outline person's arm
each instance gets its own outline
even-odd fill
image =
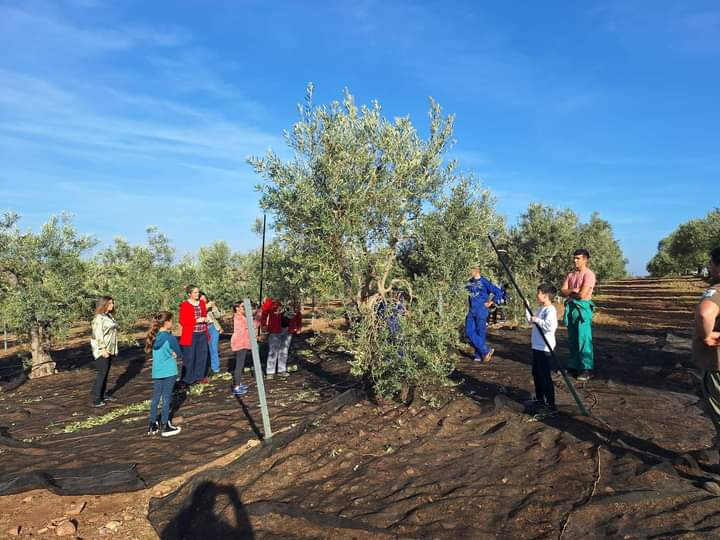
[[[720,306],[716,303],[710,300],[704,300],[699,304],[698,312],[703,332],[703,342],[709,347],[716,347],[720,346],[720,332],[713,331],[720,311]]]
[[[171,335],[169,337],[169,344],[171,348],[171,349],[175,354],[175,358],[177,359],[181,359],[182,357],[182,351],[177,340],[175,336]]]
[[[492,299],[496,303],[500,303],[504,298],[505,293],[501,288],[497,286],[493,283],[487,279],[486,285],[488,292],[492,294],[494,298]]]
[[[556,312],[554,309],[545,309],[541,317],[533,317],[532,322],[538,325],[544,334],[552,333],[556,331],[558,326],[558,322]]]
[[[572,291],[569,286],[569,276],[567,276],[564,281],[560,291],[561,296],[565,297],[570,298],[572,294]]]

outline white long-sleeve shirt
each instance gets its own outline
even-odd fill
[[[547,340],[554,350],[556,346],[556,339],[555,334],[558,327],[558,320],[556,307],[552,306],[543,306],[536,309],[534,315],[537,325],[533,324],[531,339],[531,343],[532,349],[541,351],[550,352],[550,350],[545,343],[537,326],[540,326]],[[531,323],[531,319],[526,310],[526,319]]]

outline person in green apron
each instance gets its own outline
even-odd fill
[[[594,368],[594,356],[592,340],[592,321],[594,306],[592,295],[596,282],[596,277],[593,271],[588,268],[588,262],[591,254],[585,249],[578,249],[573,252],[574,271],[568,274],[561,288],[561,295],[566,298],[564,316],[563,321],[568,330],[569,359],[568,364],[568,371],[580,381],[587,381],[592,377]]]

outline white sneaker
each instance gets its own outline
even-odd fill
[[[161,434],[162,437],[170,437],[178,434],[181,432],[181,428],[173,426],[168,422],[163,428]]]

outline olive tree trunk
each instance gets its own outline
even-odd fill
[[[43,325],[39,323],[34,323],[31,327],[30,332],[32,361],[29,376],[31,378],[38,378],[50,375],[55,373],[56,364],[53,360],[50,351],[49,337]]]

